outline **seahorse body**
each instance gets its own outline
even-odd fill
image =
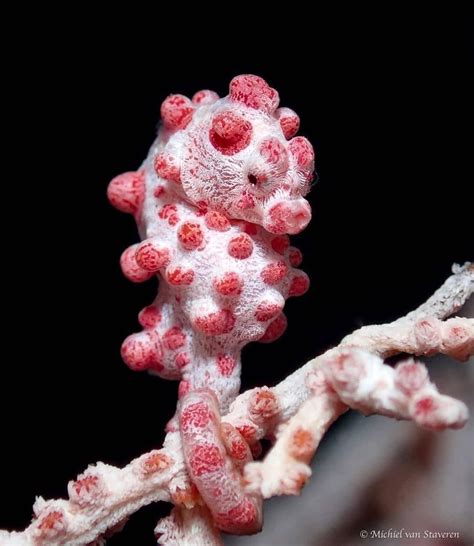
[[[242,74],[231,81],[229,96],[219,99],[216,93],[206,90],[196,93],[192,100],[180,95],[170,95],[161,106],[162,125],[146,159],[139,171],[118,176],[109,184],[108,197],[114,206],[135,216],[143,242],[125,250],[121,258],[122,271],[133,282],[142,282],[157,274],[160,281],[157,299],[138,315],[144,331],[129,336],[122,345],[122,358],[133,370],[147,370],[164,378],[180,380],[179,393],[182,407],[188,408],[191,394],[207,389],[215,395],[219,407],[215,409],[207,396],[201,401],[207,412],[226,412],[240,387],[240,351],[250,341],[270,342],[281,336],[287,327],[283,309],[287,297],[302,295],[309,287],[308,277],[299,268],[302,253],[290,245],[288,235],[304,230],[311,217],[310,206],[303,197],[308,192],[314,169],[314,151],[306,138],[294,136],[299,126],[298,116],[289,108],[278,108],[278,94],[260,77]],[[176,430],[179,422],[175,419],[169,423],[169,430]]]

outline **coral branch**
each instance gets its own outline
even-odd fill
[[[283,494],[297,494],[312,473],[308,464],[325,432],[334,420],[349,407],[361,411],[365,414],[378,413],[400,419],[412,419],[422,427],[438,430],[463,427],[468,417],[467,407],[461,402],[440,394],[430,381],[425,366],[412,360],[401,363],[394,369],[384,364],[377,354],[387,356],[402,352],[427,355],[443,353],[463,361],[474,354],[474,319],[456,318],[443,322],[439,319],[458,310],[471,295],[474,288],[474,269],[469,263],[463,267],[453,266],[454,273],[434,295],[417,310],[390,324],[364,327],[345,338],[338,349],[331,350],[307,364],[273,389],[280,402],[282,412],[291,418],[277,428],[277,441],[263,462],[250,463],[246,466],[245,475],[248,491],[259,492],[266,498]],[[286,405],[283,401],[292,399],[290,392],[309,398],[301,404],[295,415],[291,416],[292,405]],[[232,408],[241,420],[245,417],[245,401],[239,397]],[[430,311],[438,316],[425,316]]]
[[[427,301],[414,311],[390,324],[365,326],[343,339],[340,345],[359,347],[384,357],[401,352],[419,355],[427,355],[438,353],[446,354],[458,360],[466,360],[469,354],[473,353],[474,335],[474,319],[458,318],[449,320],[444,323],[439,320],[457,312],[472,294],[474,290],[474,265],[467,263],[463,266],[453,265],[453,274]]]
[[[371,355],[363,360],[362,368],[366,374],[370,365],[371,373],[381,369],[381,377],[388,382],[379,395],[375,388],[370,406],[368,396],[361,402],[357,390],[349,392],[342,387],[333,370],[329,376],[333,392],[325,387],[326,369],[340,351],[349,351],[354,339],[359,340],[359,348],[374,347],[372,338],[360,332],[370,332],[370,328],[390,330],[393,339],[395,325],[399,323],[405,335],[414,341],[420,312],[413,312],[393,324],[363,328],[344,339],[340,346],[307,363],[272,389],[254,389],[239,395],[222,421],[231,425],[251,444],[275,431],[279,438],[263,463],[247,464],[247,486],[252,493],[259,489],[265,497],[278,493],[288,494],[308,476],[307,462],[327,428],[349,406],[371,412],[377,411],[403,418],[413,417],[424,426],[460,426],[467,415],[459,402],[439,394],[431,383],[427,382],[415,399],[419,406],[400,389],[404,381],[412,384],[424,376],[424,368],[410,362],[393,370]],[[1,543],[9,546],[58,545],[74,546],[88,543],[146,504],[161,500],[171,500],[182,507],[192,508],[198,499],[192,490],[183,457],[179,432],[168,434],[163,449],[144,454],[122,469],[99,464],[90,468],[68,487],[75,500],[38,501],[35,506],[36,520],[22,533],[0,532]],[[434,312],[434,323],[460,308],[473,291],[474,273],[472,266],[468,264],[456,271],[420,310]],[[177,537],[186,545],[187,536],[207,536],[208,544],[219,544],[216,531],[196,521],[203,516],[201,511],[188,512],[184,509],[157,526],[164,536]],[[456,336],[460,344],[450,347],[451,354],[459,354],[459,347],[468,347],[472,354],[472,330],[469,344],[464,336]],[[397,377],[399,386],[394,401],[387,396]],[[292,481],[281,478],[290,461]],[[450,319],[440,326],[452,325],[462,319]],[[269,480],[267,467],[279,473]],[[288,446],[289,438],[296,439],[296,449]],[[406,379],[400,383],[400,370],[405,369]],[[411,345],[415,352],[423,353],[427,350]],[[180,530],[171,532],[171,520]],[[393,352],[396,347],[386,344],[386,350]],[[438,351],[446,345],[445,341],[437,344]],[[404,322],[411,323],[411,334]],[[263,392],[275,395],[257,396]],[[376,384],[371,377],[372,390]],[[420,392],[427,393],[426,401]],[[472,329],[472,318],[467,323]]]
[[[177,507],[173,508],[169,516],[160,520],[155,529],[155,534],[161,545],[166,546],[206,546],[223,546],[219,532],[214,525],[212,517],[206,508],[198,506],[189,510]]]

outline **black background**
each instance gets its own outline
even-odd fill
[[[203,87],[225,95],[230,78],[239,73],[258,73],[280,92],[281,103],[300,113],[303,134],[315,144],[319,181],[310,196],[314,218],[309,228],[294,240],[306,256],[303,265],[313,281],[309,295],[288,302],[289,329],[284,337],[273,345],[251,345],[244,352],[244,386],[272,384],[361,324],[390,320],[420,304],[449,274],[451,263],[473,259],[472,228],[473,67],[472,22],[464,13],[360,10],[319,13],[306,25],[307,14],[289,10],[261,20],[240,6],[240,17],[223,15],[218,23],[203,25],[208,15],[201,6],[195,13],[183,6],[171,14],[142,12],[136,19],[129,14],[64,13],[26,10],[4,21],[13,37],[4,39],[3,58],[5,92],[3,182],[3,313],[0,417],[2,426],[0,528],[21,528],[29,522],[34,495],[64,496],[67,481],[97,459],[119,465],[162,442],[164,425],[173,412],[177,384],[130,372],[121,362],[118,349],[125,336],[138,329],[136,314],[152,300],[156,284],[134,285],[122,277],[117,261],[122,250],[138,239],[132,218],[110,208],[105,196],[108,181],[117,174],[138,167],[154,137],[161,102],[171,91],[190,95]],[[162,504],[142,510],[112,544],[154,544],[152,530],[157,517],[170,509]]]

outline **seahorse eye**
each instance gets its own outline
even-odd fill
[[[258,181],[256,176],[253,174],[248,174],[247,178],[249,183],[252,185],[257,185]]]

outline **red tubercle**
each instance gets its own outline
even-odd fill
[[[206,212],[205,215],[204,220],[208,228],[214,230],[223,232],[229,230],[231,226],[229,221],[221,212],[211,210]]]
[[[228,251],[229,255],[237,259],[245,259],[251,256],[253,249],[253,242],[250,236],[246,233],[242,233],[232,238],[229,242],[228,247]]]
[[[154,305],[150,305],[142,309],[139,313],[138,318],[140,325],[144,328],[152,328],[156,326],[161,321],[162,317],[160,310]]]
[[[229,97],[231,101],[239,102],[251,108],[261,110],[267,113],[272,113],[278,107],[279,99],[277,91],[269,86],[263,78],[249,74],[236,76],[232,80],[229,87]]]
[[[194,270],[178,266],[174,266],[167,269],[166,274],[166,279],[168,283],[174,286],[187,286],[191,285],[194,279]]]
[[[182,247],[187,250],[194,250],[198,248],[202,248],[204,240],[204,234],[199,222],[186,221],[181,224],[178,229],[178,239],[180,242]]]
[[[286,235],[281,235],[274,237],[271,241],[271,245],[273,249],[274,250],[278,253],[282,255],[284,255],[290,244],[290,240],[288,236]]]
[[[259,340],[260,342],[265,343],[269,343],[274,341],[281,337],[286,330],[287,326],[287,317],[282,313],[270,323],[262,337]]]
[[[213,147],[224,155],[234,155],[247,147],[250,143],[253,131],[251,123],[231,111],[219,112],[214,116],[209,134],[209,139]]]
[[[310,282],[308,277],[305,273],[301,272],[293,278],[290,285],[288,293],[288,297],[296,296],[300,296],[306,293],[309,290]]]
[[[186,336],[180,327],[174,326],[166,331],[162,336],[162,340],[164,348],[168,350],[175,350],[179,348],[183,347],[186,341]]]
[[[234,371],[237,364],[237,360],[232,356],[227,354],[222,353],[217,356],[216,363],[219,371],[222,376],[229,377]]]
[[[123,212],[131,214],[136,214],[140,208],[144,198],[145,192],[145,172],[142,170],[135,172],[130,172],[124,173],[114,178],[109,184],[107,191],[107,195],[110,202],[114,207]]]
[[[170,467],[174,462],[172,458],[165,453],[161,451],[155,451],[146,455],[142,462],[141,467],[143,475],[146,477],[162,472]]]
[[[292,267],[299,267],[301,264],[303,260],[303,256],[301,252],[298,248],[294,247],[290,247],[289,251],[288,256],[289,261]]]
[[[170,264],[171,258],[170,252],[168,248],[158,246],[156,243],[145,241],[138,246],[135,256],[138,266],[145,270],[152,272],[156,272]]]
[[[280,126],[284,135],[287,140],[291,139],[298,131],[300,126],[300,120],[298,115],[291,109],[286,107],[281,107],[276,112],[276,116],[280,124]]]
[[[191,384],[187,381],[183,380],[179,382],[178,391],[178,398],[181,399],[189,393],[191,389]]]
[[[200,106],[201,105],[213,104],[215,102],[219,99],[219,95],[215,92],[211,90],[205,89],[197,92],[193,95],[192,100],[193,104]]]
[[[133,282],[140,283],[149,280],[153,276],[153,272],[146,270],[139,266],[136,260],[136,252],[138,245],[133,245],[127,248],[122,254],[120,258],[120,265],[123,273],[126,278]]]
[[[143,371],[149,369],[153,369],[157,371],[163,370],[163,366],[162,362],[163,356],[163,349],[157,333],[152,331],[146,331],[128,336],[124,341],[121,348],[121,354],[122,358],[129,368],[135,371]]]
[[[284,261],[279,261],[266,265],[261,271],[260,275],[265,284],[273,285],[277,284],[283,280],[286,275],[288,271],[288,267]]]
[[[218,446],[213,444],[202,443],[193,447],[189,457],[189,467],[190,465],[192,475],[199,477],[205,474],[213,473],[217,470],[221,469],[224,465],[224,458]]]
[[[227,272],[218,277],[214,278],[213,284],[214,288],[218,294],[225,296],[235,296],[241,294],[243,287],[243,281],[237,273],[233,272]]]
[[[177,206],[173,204],[165,204],[160,210],[158,214],[160,218],[168,221],[169,225],[174,226],[179,222],[180,218],[179,218]]]
[[[198,330],[206,335],[218,335],[230,333],[233,329],[235,324],[235,317],[231,310],[225,309],[220,310],[204,316],[199,316],[194,319],[194,325]]]
[[[181,183],[180,167],[178,159],[174,156],[168,152],[162,151],[157,154],[154,159],[154,169],[157,175],[161,178],[177,183]]]
[[[287,164],[288,159],[287,152],[285,148],[281,142],[275,137],[272,137],[265,140],[260,144],[259,151],[264,160],[269,163],[273,165],[278,165],[283,163]]]
[[[315,157],[314,150],[309,140],[304,137],[299,136],[291,139],[288,144],[290,151],[294,158],[299,168],[306,170],[312,170],[314,166],[314,161]]]
[[[163,122],[166,128],[173,130],[183,129],[188,125],[192,118],[194,111],[194,107],[190,99],[180,94],[176,94],[172,95],[169,95],[162,103],[160,111]]]
[[[180,414],[180,420],[181,428],[186,432],[196,428],[205,428],[212,422],[216,420],[216,417],[206,403],[202,402],[196,402],[189,404],[185,404]]]
[[[274,318],[281,313],[283,306],[281,303],[272,302],[268,301],[264,301],[259,304],[255,312],[255,318],[261,322],[265,322]]]
[[[183,352],[178,353],[175,358],[175,362],[178,368],[182,369],[183,368],[187,366],[191,361],[191,359],[188,353],[183,351]]]

